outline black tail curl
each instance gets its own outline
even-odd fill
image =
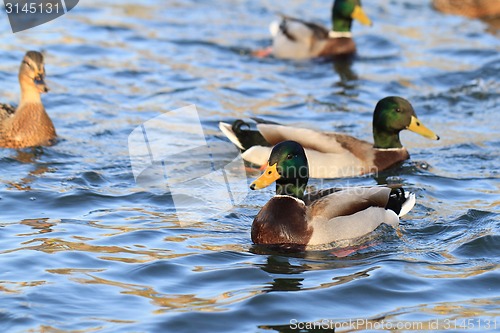
[[[250,125],[246,122],[240,119],[238,119],[234,121],[232,125],[232,131],[236,134],[238,134],[242,132],[243,131],[241,128],[242,126],[246,126],[248,128],[244,131],[246,131],[250,130]]]
[[[259,145],[260,146],[271,146],[257,130],[252,130],[250,124],[240,119],[236,119],[233,123],[231,128],[233,132],[238,139],[244,150],[246,150],[253,146]]]
[[[401,213],[402,205],[406,202],[407,198],[405,192],[403,188],[394,188],[396,189],[392,189],[388,202],[385,208],[388,209],[392,210],[397,214]]]

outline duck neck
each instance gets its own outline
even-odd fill
[[[346,33],[347,32],[351,32],[352,19],[348,19],[341,17],[335,16],[335,14],[333,14],[332,21],[332,25],[333,29],[331,29],[335,32],[342,32]]]
[[[305,189],[307,184],[307,179],[301,179],[291,180],[281,179],[276,182],[276,195],[288,195],[302,200],[304,196]]]
[[[373,129],[374,143],[374,148],[388,149],[391,148],[401,148],[403,147],[400,141],[399,135],[399,131],[395,131],[391,132],[383,130],[380,130],[374,127]]]
[[[39,90],[31,79],[24,77],[20,77],[19,79],[20,83],[21,93],[20,105],[25,104],[42,104]]]

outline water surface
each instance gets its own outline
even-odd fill
[[[94,1],[86,0],[62,18],[40,27],[13,35],[5,15],[1,23],[3,60],[0,64],[1,98],[4,103],[18,100],[17,71],[21,57],[29,49],[45,50],[50,93],[42,97],[61,139],[56,146],[40,149],[0,150],[0,267],[0,330],[12,332],[291,332],[291,324],[322,321],[341,323],[358,320],[369,330],[376,323],[418,322],[424,328],[453,328],[465,325],[478,331],[494,324],[500,327],[499,259],[500,183],[499,179],[500,41],[483,22],[435,13],[426,1],[365,1],[365,10],[375,23],[373,27],[353,26],[359,54],[353,62],[297,61],[252,58],[247,51],[269,45],[267,26],[279,12],[296,15],[328,25],[329,6],[320,1],[210,1]],[[310,183],[315,186],[373,185],[398,180],[417,195],[417,206],[402,219],[400,231],[381,227],[369,246],[344,257],[333,251],[282,253],[252,246],[249,233],[253,217],[272,194],[272,189],[249,193],[245,201],[223,215],[187,224],[178,220],[170,193],[145,189],[134,182],[126,140],[134,128],[164,112],[192,104],[197,106],[208,142],[226,143],[217,126],[218,121],[251,116],[318,129],[340,131],[371,141],[371,117],[376,101],[391,94],[409,98],[421,120],[443,138],[432,142],[413,133],[402,133],[402,142],[411,152],[412,160],[379,175]],[[215,155],[217,163],[230,163],[234,151]],[[209,187],[192,191],[213,191],[216,198],[217,190]],[[259,174],[249,171],[249,180]],[[337,331],[355,329],[345,326]]]

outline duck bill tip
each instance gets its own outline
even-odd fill
[[[417,117],[413,116],[412,115],[411,120],[411,121],[407,129],[415,133],[420,134],[420,135],[433,140],[440,140],[440,137],[435,133],[424,125]]]
[[[361,24],[369,26],[372,26],[373,24],[371,20],[364,11],[362,7],[358,5],[357,5],[354,10],[351,16],[354,19],[360,22]]]
[[[274,164],[270,166],[269,163],[266,168],[260,177],[259,177],[251,183],[250,188],[252,190],[256,190],[264,188],[270,185],[274,182],[281,177],[277,170],[277,163]]]

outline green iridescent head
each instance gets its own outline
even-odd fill
[[[410,130],[423,136],[435,140],[439,140],[439,136],[424,126],[420,120],[418,119],[412,106],[406,99],[394,96],[390,96],[380,100],[376,105],[373,117],[374,148],[402,148],[399,137],[399,132],[406,129]]]
[[[371,21],[368,17],[364,12],[362,8],[360,0],[335,0],[334,4],[332,8],[332,21],[333,31],[340,32],[350,32],[351,28],[352,20],[354,19],[365,25],[372,25]]]
[[[283,195],[289,195],[298,198],[302,198],[309,178],[308,162],[303,147],[298,143],[294,141],[283,141],[275,146],[272,150],[266,169],[262,175],[251,184],[250,188],[254,190],[264,188],[276,181],[276,194]]]

